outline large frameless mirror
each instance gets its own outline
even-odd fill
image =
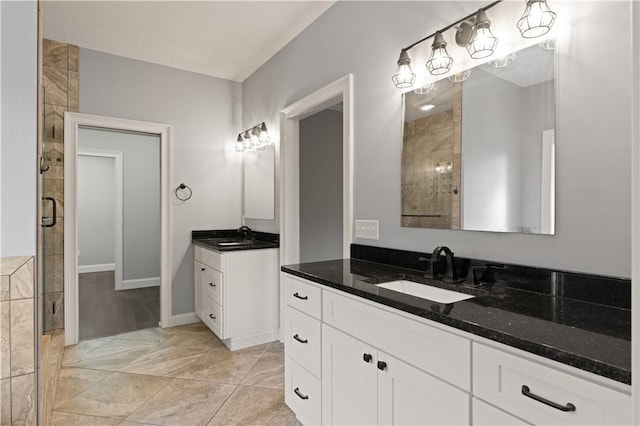
[[[404,94],[404,123],[402,157],[402,227],[412,227],[543,234],[555,234],[555,99],[554,52],[548,44],[534,45],[421,88]]]

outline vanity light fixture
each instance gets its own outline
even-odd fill
[[[398,66],[396,72],[392,77],[392,81],[397,88],[404,88],[411,87],[415,80],[416,76],[413,72],[411,68],[411,60],[408,55],[406,49],[402,49],[397,63]]]
[[[436,107],[436,105],[432,104],[431,104],[420,105],[419,109],[423,111],[428,111]]]
[[[471,73],[471,69],[467,69],[459,73],[448,76],[449,81],[456,83],[462,82],[468,79]]]
[[[466,48],[472,58],[477,59],[486,58],[494,53],[499,40],[491,31],[491,22],[488,18],[487,11],[503,1],[497,0],[469,15],[425,37],[402,49],[397,64],[398,66],[392,80],[395,86],[401,89],[411,87],[416,78],[410,66],[411,60],[407,52],[417,45],[429,39],[433,38],[430,57],[426,64],[428,71],[433,75],[441,75],[449,72],[454,60],[448,53],[446,49],[447,44],[442,34],[454,27],[457,26],[455,40],[458,45]],[[523,38],[534,38],[545,34],[549,31],[555,20],[556,14],[548,8],[545,0],[527,0],[524,14],[516,24]],[[429,91],[419,88],[414,91],[419,94],[423,94]],[[500,59],[495,62],[501,65]],[[461,73],[463,80],[465,75]]]
[[[474,59],[481,59],[489,56],[493,54],[498,44],[498,38],[494,36],[490,29],[491,23],[487,16],[486,12],[481,8],[477,13],[474,20],[474,24],[472,29],[470,42],[466,43],[466,48],[470,55]]]
[[[535,38],[543,35],[550,31],[556,17],[556,13],[549,8],[545,0],[527,0],[525,10],[522,17],[516,24],[523,38]]]
[[[426,63],[426,67],[432,75],[438,75],[446,73],[449,71],[453,63],[453,58],[450,57],[446,49],[447,44],[440,32],[436,32],[432,46],[432,50],[430,58]]]
[[[236,151],[241,152],[263,150],[268,146],[272,144],[270,138],[265,122],[261,122],[263,123],[256,125],[251,128],[239,133],[235,146]]]
[[[417,88],[413,91],[417,94],[427,94],[431,92],[434,88],[435,87],[435,83],[433,82],[428,84],[427,84]]]
[[[489,61],[489,66],[496,69],[504,68],[509,66],[514,61],[515,57],[515,54],[516,53],[512,52],[502,57],[496,58]]]

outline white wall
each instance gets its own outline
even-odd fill
[[[390,81],[400,49],[486,4],[482,2],[386,2],[338,2],[243,83],[243,113],[245,117],[261,117],[274,125],[274,134],[278,134],[280,109],[350,72],[354,73],[355,121],[354,196],[355,218],[379,219],[380,223],[380,241],[354,240],[358,243],[412,250],[429,251],[441,244],[450,246],[457,255],[538,266],[628,277],[631,271],[630,255],[631,97],[631,2],[553,2],[553,8],[558,12],[557,75],[557,185],[556,236],[548,236],[405,228],[400,228],[401,97]],[[593,52],[608,52],[614,45],[616,53],[605,60]],[[264,228],[277,229],[276,221],[258,224]]]
[[[136,133],[107,131],[99,129],[81,128],[78,132],[78,150],[86,149],[95,150],[114,151],[122,153],[122,194],[123,202],[122,223],[123,231],[122,246],[123,260],[122,281],[160,277],[161,216],[160,211],[160,139],[158,135],[152,135]]]
[[[116,159],[112,157],[83,155],[78,155],[77,168],[78,183],[77,187],[78,255],[78,267],[113,264],[115,268],[115,239],[114,235],[116,222]]]
[[[343,258],[343,228],[342,224],[343,206],[343,113],[332,110],[324,110],[300,121],[299,126],[300,136],[299,140],[300,198],[300,262],[307,262],[339,259]]]
[[[38,229],[36,171],[37,136],[37,3],[33,1],[0,1],[1,77],[1,114],[0,183],[1,187],[0,206],[0,256],[36,255],[36,233]]]
[[[241,155],[235,152],[233,143],[241,126],[241,89],[238,83],[84,49],[80,49],[80,112],[108,116],[171,124],[170,179],[173,189],[183,182],[193,189],[193,197],[187,202],[178,202],[171,192],[171,237],[173,314],[193,312],[193,251],[191,245],[191,230],[240,227],[241,207]]]

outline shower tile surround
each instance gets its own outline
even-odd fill
[[[1,298],[0,307],[0,424],[30,425],[36,423],[35,406],[35,346],[34,311],[34,258],[26,256],[8,257],[0,259]]]
[[[627,384],[631,383],[631,281],[627,279],[583,274],[464,258],[455,258],[455,269],[466,282],[462,284],[448,284],[431,279],[431,270],[425,274],[426,264],[418,261],[418,257],[430,257],[429,254],[351,244],[351,259],[282,266],[281,271],[354,295],[471,333],[510,346],[596,374]],[[445,305],[376,287],[375,284],[400,279],[412,280],[474,295],[475,298]],[[482,285],[472,287],[474,270]],[[437,272],[444,272],[444,262],[436,265]],[[492,265],[488,272],[480,273],[488,265]]]
[[[461,171],[460,165],[461,149],[461,120],[462,96],[461,83],[453,83],[453,104],[451,109],[406,123],[404,125],[402,159],[402,211],[401,226],[406,227],[419,227],[453,229],[460,229],[460,194],[455,189],[460,187]],[[435,170],[438,164],[442,165],[452,164],[452,170],[440,173]],[[427,188],[426,195],[423,188]]]
[[[43,273],[45,283],[42,296],[44,300],[44,332],[63,328],[64,309],[63,284],[63,263],[64,175],[64,113],[67,111],[78,112],[78,47],[45,39],[43,39],[43,74],[42,83],[44,87],[44,116],[42,133],[44,166],[49,166],[49,170],[43,173],[43,197],[53,197],[57,204],[57,225],[44,229],[44,246]],[[52,217],[51,202],[44,202],[44,216]]]

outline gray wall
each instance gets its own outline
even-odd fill
[[[0,256],[36,255],[37,210],[37,172],[36,168],[37,140],[37,5],[36,1],[0,1],[1,77],[1,164],[0,233],[1,237]]]
[[[238,83],[84,49],[80,49],[80,112],[108,116],[171,124],[170,167],[172,286],[173,314],[193,312],[193,253],[190,232],[195,229],[235,228],[240,226],[241,208],[241,154],[236,154],[233,143],[241,126],[241,89]],[[193,189],[193,197],[188,202],[178,202],[172,192],[182,181]]]
[[[342,151],[343,133],[342,112],[331,110],[325,110],[299,121],[300,140],[299,155],[300,183],[300,262],[307,262],[329,260],[342,258],[343,230],[342,220],[343,212],[343,182],[342,175],[343,155]]]
[[[77,194],[78,262],[78,267],[112,264],[116,264],[115,251],[115,241],[114,232],[119,231],[115,229],[116,217],[116,181],[115,177],[116,169],[116,159],[112,157],[78,155],[77,166]]]
[[[160,136],[134,133],[107,131],[89,128],[78,130],[78,150],[85,149],[122,152],[123,216],[123,281],[159,277],[160,271],[161,224],[160,219]]]
[[[557,187],[556,236],[547,236],[400,228],[401,97],[390,81],[400,48],[477,9],[485,2],[338,2],[243,83],[243,113],[245,117],[260,116],[277,125],[280,109],[350,72],[354,74],[355,145],[354,150],[354,218],[378,219],[380,223],[380,241],[354,240],[358,243],[411,250],[428,251],[441,244],[449,246],[460,256],[619,276],[631,276],[630,236],[631,70],[631,37],[630,2],[554,2],[553,8],[563,17],[557,23],[567,22],[557,43]],[[608,51],[613,44],[617,53],[603,60],[592,52]],[[275,221],[263,226],[277,228]]]

